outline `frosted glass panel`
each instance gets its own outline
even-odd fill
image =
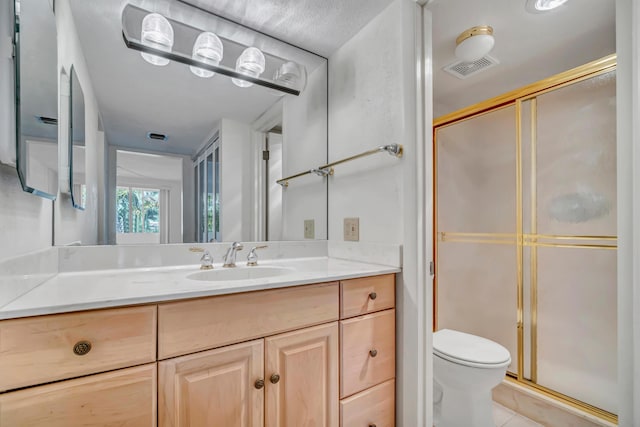
[[[538,383],[554,390],[613,413],[617,412],[617,380],[616,261],[617,250],[570,248],[555,248],[539,247],[538,255]]]
[[[615,72],[610,72],[538,97],[537,146],[538,233],[554,235],[590,235],[611,236],[616,235],[616,86]]]
[[[438,246],[438,286],[437,297],[438,301],[437,324],[438,329],[452,329],[484,337],[495,341],[506,347],[511,352],[512,362],[508,369],[512,372],[517,372],[517,286],[516,251],[515,245],[440,242]]]
[[[476,233],[516,233],[516,146],[515,107],[511,106],[472,118],[437,130],[437,163],[438,231]]]

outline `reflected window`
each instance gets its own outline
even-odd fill
[[[160,233],[160,189],[147,189],[127,187],[117,187],[116,196],[116,232],[120,234],[129,233]]]

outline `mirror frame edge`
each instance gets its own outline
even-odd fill
[[[67,147],[68,151],[68,172],[69,192],[70,198],[73,208],[83,211],[87,208],[80,203],[77,203],[77,195],[74,194],[73,187],[74,183],[73,174],[73,150],[74,146],[73,141],[73,80],[75,75],[79,84],[79,80],[74,66],[72,63],[69,73],[69,92],[68,119],[67,123],[68,127]]]

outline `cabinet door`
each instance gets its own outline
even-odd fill
[[[266,338],[266,403],[265,407],[266,427],[338,427],[338,323],[332,323]]]
[[[92,427],[119,426],[154,427],[156,423],[156,365],[154,363],[143,366],[119,370],[25,389],[0,395],[0,426],[13,427]]]
[[[264,343],[262,339],[236,345],[190,355],[159,362],[159,426],[167,427],[263,427],[264,384],[257,381],[264,381]]]

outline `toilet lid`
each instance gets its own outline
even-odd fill
[[[509,364],[511,359],[509,351],[501,345],[493,341],[473,335],[453,330],[445,329],[433,333],[433,344],[434,354],[456,363],[473,366],[482,365],[502,365]]]

